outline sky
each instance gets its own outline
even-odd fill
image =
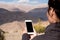
[[[38,4],[47,3],[49,1],[47,0],[0,0],[0,2],[4,3],[2,2],[7,3],[18,3],[29,4]]]

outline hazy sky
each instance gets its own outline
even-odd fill
[[[21,3],[32,4],[36,4],[47,3],[49,1],[47,0],[0,0],[0,2],[4,3],[2,2],[9,3]]]

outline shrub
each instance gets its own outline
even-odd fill
[[[37,33],[43,33],[45,31],[45,27],[37,25],[35,26],[34,27]]]
[[[44,32],[46,27],[45,28],[42,24],[41,26],[41,19],[39,19],[38,22],[34,27],[35,31],[38,33],[43,33]]]
[[[0,40],[4,40],[4,34],[5,32],[4,31],[0,29]]]

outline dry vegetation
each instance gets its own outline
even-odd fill
[[[37,23],[37,24],[34,25],[34,27],[37,33],[44,33],[46,28],[49,24],[49,22],[47,21],[43,21],[39,19]]]

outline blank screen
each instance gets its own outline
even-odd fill
[[[29,32],[33,32],[32,22],[26,22],[27,31]]]

